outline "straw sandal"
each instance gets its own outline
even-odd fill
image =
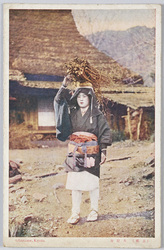
[[[78,223],[80,219],[80,218],[79,214],[72,214],[71,216],[67,221],[67,223],[74,225]]]
[[[97,220],[98,218],[98,212],[94,210],[92,210],[88,216],[87,218],[87,222],[92,222]]]

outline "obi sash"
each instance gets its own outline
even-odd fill
[[[72,171],[80,171],[80,167],[85,168],[90,168],[95,166],[95,158],[96,156],[99,152],[99,147],[97,137],[93,134],[86,132],[75,132],[77,133],[73,133],[70,137],[70,141],[68,145],[68,153],[67,158],[65,163],[71,167]]]

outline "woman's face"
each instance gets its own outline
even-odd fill
[[[89,97],[83,93],[79,93],[77,97],[77,102],[80,108],[85,108],[89,106]]]

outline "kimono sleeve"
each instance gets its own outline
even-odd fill
[[[54,100],[54,109],[55,113],[56,129],[56,135],[57,139],[62,140],[60,141],[65,141],[71,133],[72,128],[71,127],[70,116],[68,110],[68,105],[66,99],[62,94],[63,94],[63,91],[60,89],[56,96]]]
[[[100,147],[101,150],[112,144],[112,141],[110,129],[107,121],[103,114],[100,114],[98,117],[98,139]]]

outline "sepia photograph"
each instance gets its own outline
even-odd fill
[[[120,247],[153,248],[160,247],[161,235],[160,184],[161,105],[161,6],[153,4],[96,5],[21,4],[4,4],[4,109],[4,213],[4,245],[8,247]]]

